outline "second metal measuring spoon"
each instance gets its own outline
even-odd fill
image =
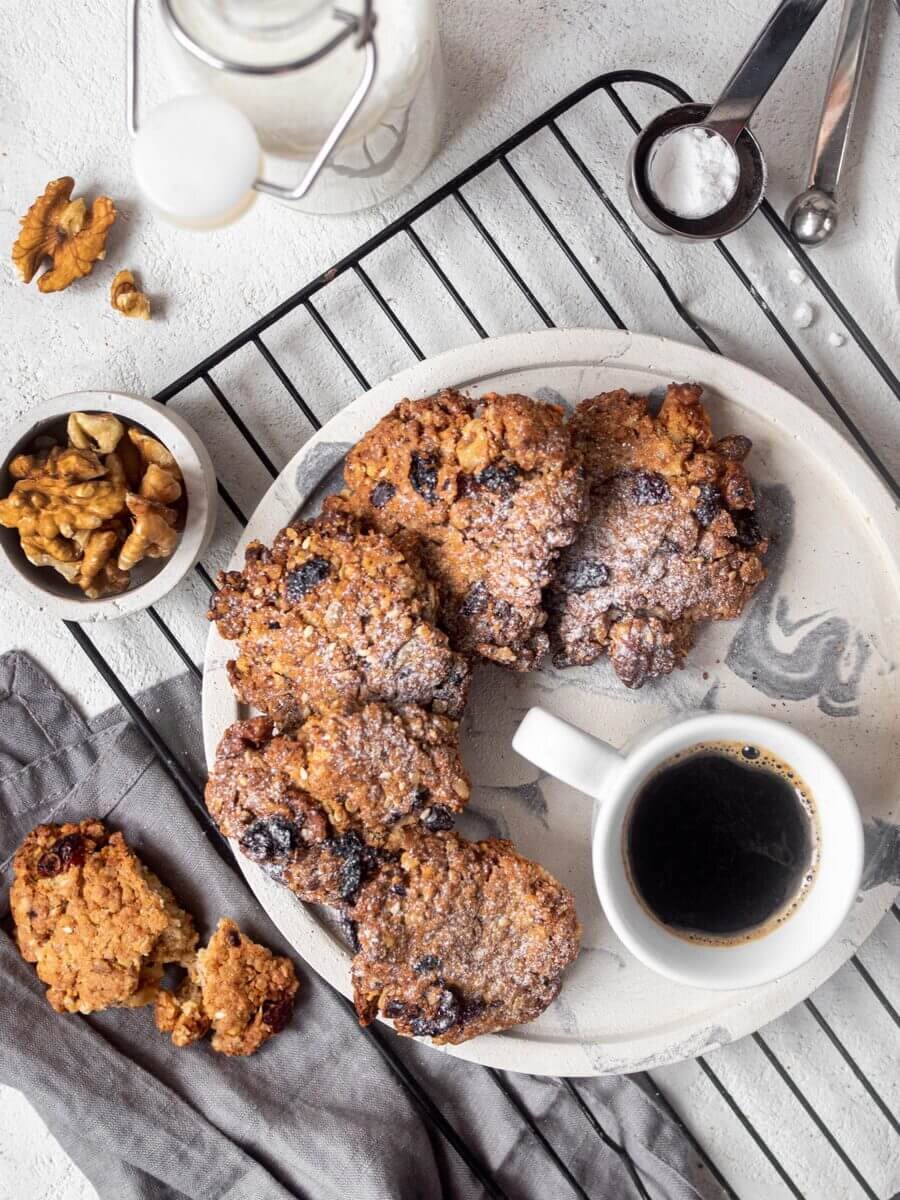
[[[766,185],[766,169],[762,151],[747,126],[758,105],[775,82],[827,0],[782,0],[713,106],[689,103],[668,110],[653,120],[640,133],[628,158],[628,193],[637,215],[654,231],[688,240],[703,240],[722,237],[743,225],[760,205]],[[665,134],[688,125],[698,125],[727,139],[738,157],[739,175],[736,191],[724,207],[708,217],[683,218],[661,206],[648,183],[648,161],[653,144]]]
[[[795,198],[786,210],[785,219],[795,237],[804,245],[813,246],[828,240],[836,227],[839,211],[835,196],[847,145],[849,132],[858,93],[873,0],[845,0],[831,72],[824,99],[819,128],[811,165],[807,190]]]

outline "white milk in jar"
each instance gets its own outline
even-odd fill
[[[406,188],[423,170],[438,148],[443,107],[443,74],[434,0],[374,0],[377,64],[374,80],[364,103],[306,196],[290,204],[303,212],[346,213],[376,204]],[[167,34],[162,41],[169,48],[179,80],[193,90],[217,93],[243,111],[255,127],[267,159],[265,176],[280,184],[294,185],[319,149],[362,77],[364,56],[353,35],[312,65],[284,73],[253,75],[208,66]],[[328,43],[344,27],[333,15],[334,5],[317,0],[170,0],[173,16],[191,39],[217,58],[266,68],[300,59]],[[362,12],[362,0],[350,0],[337,6],[357,16]]]

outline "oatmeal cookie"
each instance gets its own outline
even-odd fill
[[[426,834],[410,829],[403,832],[404,846],[399,861],[387,863],[364,886],[346,916],[353,923],[359,948],[352,965],[352,980],[359,1021],[367,1025],[379,1014],[392,1019],[400,1034],[431,1037],[436,1044],[455,1043],[537,1018],[558,995],[564,970],[577,956],[581,932],[572,895],[540,866],[521,857],[508,841],[467,842],[453,833]]]
[[[581,464],[572,450],[562,408],[520,395],[486,395],[479,402],[451,390],[424,399],[403,401],[366,434],[346,457],[344,493],[325,502],[332,511],[347,508],[389,535],[399,537],[417,550],[440,591],[441,619],[455,649],[481,656],[519,671],[537,665],[547,648],[542,590],[550,581],[551,567],[561,548],[572,542],[584,513],[585,485]]]
[[[362,532],[357,522],[344,512],[290,525],[278,534],[271,549],[256,541],[247,546],[244,570],[219,574],[209,615],[225,638],[237,640],[239,652],[227,669],[238,697],[288,727],[305,719],[310,713],[349,709],[371,700],[419,704],[456,718],[463,713],[471,671],[467,659],[451,650],[446,636],[435,627],[436,593],[421,567],[377,531]]]
[[[224,835],[238,840],[241,850],[306,901],[336,904],[351,898],[362,880],[377,865],[380,850],[387,849],[397,826],[414,821],[429,831],[448,828],[469,797],[470,785],[459,755],[456,722],[412,705],[395,710],[371,703],[353,712],[311,718],[294,730],[276,736],[271,718],[256,718],[230,726],[221,743],[206,791],[206,804]]]
[[[197,938],[192,918],[179,907],[171,891],[146,868],[126,844],[121,833],[109,833],[99,820],[74,824],[38,826],[25,838],[15,857],[10,902],[19,950],[26,961],[35,962],[38,976],[47,986],[47,1000],[56,1011],[90,1013],[114,1006],[135,1007],[153,1002],[167,963],[187,964],[193,959]]]
[[[291,961],[252,941],[229,918],[223,918],[206,947],[199,951],[194,965],[177,992],[161,991],[155,1001],[155,1021],[160,1031],[170,1033],[175,1046],[184,1047],[198,1040],[213,1028],[212,1045],[214,1050],[231,1056],[246,1056],[254,1053],[270,1038],[282,1030],[290,1019],[299,983]]]
[[[650,414],[648,399],[619,390],[583,401],[571,421],[572,439],[584,458],[590,486],[590,517],[578,538],[561,556],[549,597],[551,638],[556,666],[588,664],[607,654],[622,682],[634,688],[683,664],[699,620],[736,618],[766,574],[761,561],[769,545],[754,516],[755,497],[743,463],[752,446],[749,439],[737,434],[715,441],[698,385],[670,385],[657,417]]]

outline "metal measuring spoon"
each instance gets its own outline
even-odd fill
[[[764,195],[767,175],[763,152],[746,125],[811,26],[827,0],[783,0],[764,27],[714,105],[686,104],[672,108],[654,119],[642,130],[631,150],[628,162],[628,193],[637,215],[654,231],[688,240],[704,240],[721,237],[741,227],[757,209]],[[738,157],[739,181],[733,197],[721,210],[703,218],[682,218],[662,207],[648,184],[648,159],[654,143],[664,134],[688,125],[699,125],[727,139]]]
[[[835,196],[848,141],[849,132],[858,93],[873,0],[845,0],[831,72],[823,104],[818,134],[810,168],[808,189],[793,200],[786,210],[785,219],[796,239],[807,247],[821,244],[831,236],[838,222],[839,209]]]

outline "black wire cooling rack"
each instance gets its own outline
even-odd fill
[[[322,312],[322,295],[342,280],[386,320],[411,356],[420,361],[425,355],[366,265],[384,247],[400,245],[460,316],[465,341],[489,336],[470,298],[488,254],[540,324],[555,326],[549,312],[463,190],[493,167],[503,172],[511,189],[526,206],[541,237],[551,241],[570,272],[572,286],[581,286],[615,328],[626,324],[577,251],[509,156],[538,135],[551,138],[585,185],[595,209],[582,213],[585,223],[604,213],[626,243],[604,246],[604,263],[626,253],[640,262],[661,290],[679,322],[712,352],[720,352],[716,340],[679,295],[679,288],[635,231],[558,122],[596,96],[634,133],[641,126],[621,94],[634,86],[684,102],[691,98],[677,85],[651,72],[624,70],[601,75],[563,99],[213,353],[156,395],[164,403],[196,384],[203,384],[268,474],[274,477],[278,470],[258,438],[210,373],[249,347],[282,388],[282,404],[295,406],[313,431],[323,422],[262,336],[291,314],[303,312],[361,390],[371,384]],[[188,772],[132,696],[129,688],[82,626],[67,621],[67,628],[152,746],[226,864],[235,869],[231,853],[208,817],[202,798],[202,782]],[[727,246],[718,242],[715,249],[799,367],[899,501],[900,488],[864,434],[770,306],[755,281]],[[358,1035],[369,1038],[407,1092],[426,1123],[451,1145],[490,1197],[506,1198],[507,1194],[392,1048],[390,1034],[373,1026]],[[900,382],[839,297],[766,202],[759,215],[801,269],[887,389],[900,401]],[[858,1195],[882,1200],[841,1143],[841,1130],[829,1127],[763,1035],[752,1038],[797,1104],[842,1164]],[[697,1060],[704,1075],[792,1195],[804,1200],[803,1192],[711,1064],[703,1056]],[[558,1171],[561,1189],[556,1194],[590,1197],[502,1074],[491,1070],[492,1078]],[[812,999],[804,1003],[815,1024],[899,1138],[900,1122]],[[621,1158],[633,1195],[650,1200],[647,1188],[628,1152],[608,1134],[575,1081],[562,1080],[559,1086],[568,1090],[593,1133]],[[438,209],[466,230],[464,249],[443,266],[422,237],[421,222]],[[647,1073],[633,1075],[680,1128],[727,1197],[738,1195]],[[145,614],[197,680],[202,671],[156,608]],[[900,1015],[856,954],[850,963],[898,1028]],[[248,518],[221,480],[217,486],[224,505],[242,526]],[[200,563],[194,568],[208,589],[214,586],[209,572]]]

